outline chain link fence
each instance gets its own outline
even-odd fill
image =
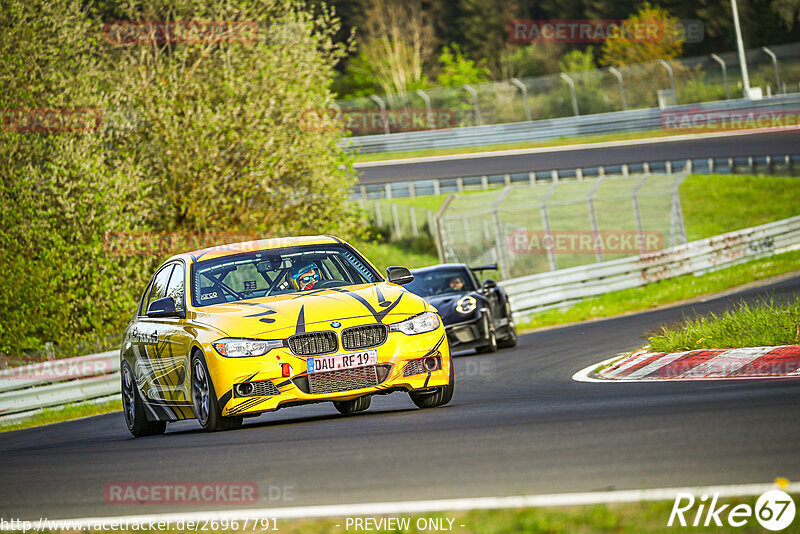
[[[595,179],[556,181],[531,187],[508,186],[498,190],[469,194],[452,194],[445,202],[436,217],[437,238],[440,255],[445,262],[459,262],[471,265],[497,263],[503,279],[606,261],[659,250],[687,242],[678,189],[687,173],[667,174],[606,175]]]
[[[441,87],[391,96],[379,95],[337,101],[337,107],[343,114],[370,115],[370,128],[351,127],[354,136],[425,129],[433,129],[519,122],[626,110],[662,107],[678,104],[690,104],[742,97],[741,72],[737,55],[731,52],[682,59],[668,62],[660,61],[621,67],[517,79],[451,88]],[[796,93],[800,91],[800,42],[784,45],[748,50],[746,56],[752,86],[761,88],[764,95]],[[418,110],[423,118],[428,111],[433,120],[414,120],[410,117],[400,116],[392,110]]]

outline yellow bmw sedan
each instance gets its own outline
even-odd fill
[[[330,401],[342,415],[367,410],[373,395],[405,391],[420,409],[448,404],[454,393],[454,370],[441,318],[434,307],[401,286],[412,281],[414,276],[404,267],[388,267],[386,280],[370,262],[346,242],[330,235],[262,240],[215,247],[173,256],[157,270],[141,297],[138,310],[125,331],[121,351],[122,398],[126,423],[134,437],[164,433],[166,423],[195,417],[206,431],[228,430],[240,426],[244,418],[290,406]]]

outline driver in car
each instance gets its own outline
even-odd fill
[[[293,269],[289,277],[291,285],[299,291],[306,291],[312,289],[320,280],[320,275],[315,264],[313,263],[307,263]]]
[[[464,284],[461,278],[459,277],[454,277],[450,279],[449,284],[450,288],[454,291],[459,292],[463,290]]]

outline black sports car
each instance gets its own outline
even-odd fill
[[[479,284],[475,273],[487,270],[497,270],[497,265],[470,268],[464,264],[443,264],[412,270],[415,279],[404,287],[417,294],[436,307],[444,323],[450,346],[453,351],[460,351],[474,348],[477,352],[494,352],[499,347],[514,347],[517,343],[517,335],[507,294],[495,281],[488,279]]]

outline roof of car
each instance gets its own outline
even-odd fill
[[[433,266],[429,266],[420,268],[411,269],[412,273],[413,272],[434,271],[439,269],[459,267],[460,268],[467,268],[467,265],[462,263],[445,263],[439,264]]]
[[[268,250],[286,247],[308,245],[315,245],[336,244],[344,242],[335,236],[321,235],[317,236],[306,236],[271,238],[216,246],[188,252],[179,256],[187,257],[193,262],[218,258],[251,251]]]

